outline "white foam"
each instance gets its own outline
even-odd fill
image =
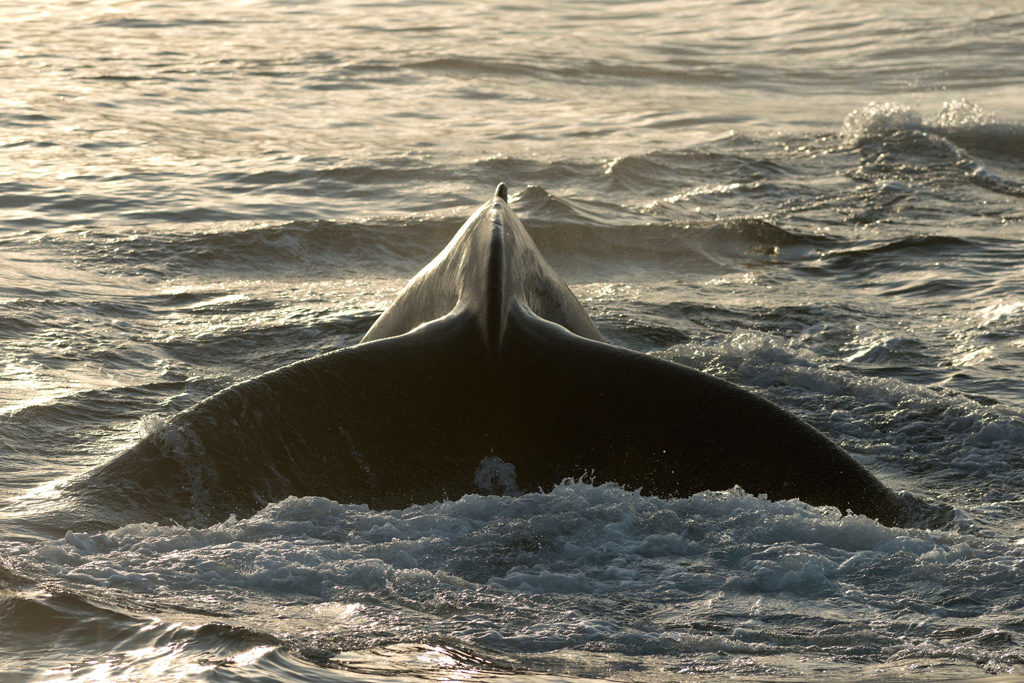
[[[897,131],[904,130],[920,129],[924,123],[921,114],[912,108],[903,104],[888,102],[876,102],[872,101],[862,108],[852,110],[844,119],[840,133],[843,137],[855,142],[859,142],[867,138],[879,136]]]
[[[985,111],[982,107],[963,98],[958,98],[943,102],[942,108],[938,115],[932,120],[931,124],[948,130],[969,129],[989,124],[995,123],[995,117],[990,113]]]
[[[101,594],[121,587],[163,603],[231,614],[232,621],[299,640],[323,629],[323,615],[309,604],[344,613],[334,624],[338,639],[359,632],[362,643],[454,638],[525,653],[580,647],[640,656],[676,653],[683,647],[698,652],[752,652],[764,657],[791,651],[796,646],[776,641],[776,624],[804,615],[825,614],[842,625],[843,641],[865,638],[900,644],[913,620],[941,618],[943,607],[929,607],[937,590],[962,595],[978,624],[1007,619],[1002,606],[1018,594],[1024,568],[1024,544],[951,532],[889,529],[865,518],[793,501],[773,502],[735,489],[664,501],[615,486],[567,481],[546,492],[518,496],[478,495],[386,512],[314,498],[290,498],[268,506],[249,519],[231,519],[205,529],[136,524],[101,533],[70,532],[63,538],[40,544],[7,544],[3,549],[18,569]],[[735,632],[712,634],[680,630],[678,624],[708,618],[722,624],[743,623]],[[834,633],[808,636],[804,646],[826,651],[836,642]],[[907,612],[907,600],[924,614]],[[972,602],[978,590],[987,597]],[[371,611],[351,605],[375,605]]]
[[[514,465],[494,456],[489,456],[482,459],[477,468],[474,475],[474,482],[478,490],[484,493],[493,493],[516,494],[520,492],[516,484],[516,473]]]
[[[943,102],[939,111],[933,117],[927,117],[915,108],[896,102],[870,102],[862,108],[854,109],[845,117],[840,130],[840,136],[856,146],[869,139],[883,137],[906,131],[919,131],[953,137],[981,144],[984,148],[1017,149],[1024,129],[1018,124],[998,121],[995,116],[978,105],[963,98],[957,98]]]

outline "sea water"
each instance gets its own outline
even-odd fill
[[[964,677],[1024,673],[1024,96],[1024,17],[1005,3],[694,2],[386,3],[252,1],[55,3],[34,0],[0,5],[0,680],[619,680]],[[409,277],[433,256],[500,180],[510,184],[512,206],[609,341],[727,379],[769,399],[823,431],[892,488],[953,509],[951,516],[896,529],[796,501],[768,501],[737,489],[668,500],[587,479],[514,495],[513,473],[482,455],[481,493],[397,510],[375,510],[318,498],[289,498],[207,527],[137,523],[113,529],[31,524],[59,503],[63,484],[106,462],[180,410],[241,379],[357,341]]]

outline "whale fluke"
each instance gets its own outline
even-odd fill
[[[570,476],[615,482],[659,496],[687,496],[704,490],[736,487],[774,499],[793,498],[863,514],[892,526],[902,519],[897,498],[866,469],[820,433],[763,398],[699,371],[607,344],[574,295],[549,266],[508,204],[506,186],[500,183],[493,197],[476,211],[435,259],[413,278],[356,346],[289,365],[219,392],[190,409],[75,485],[78,496],[103,495],[112,524],[128,518],[185,519],[198,523],[251,512],[287,495],[316,495],[383,508],[454,497],[477,490],[475,475],[483,458],[499,458],[513,466],[520,491],[549,487]]]

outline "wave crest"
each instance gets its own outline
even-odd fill
[[[961,97],[943,102],[941,109],[935,116],[928,118],[915,108],[896,102],[872,102],[861,108],[852,110],[844,119],[839,136],[856,147],[873,139],[888,137],[900,133],[913,131],[935,134],[970,149],[1016,155],[1024,151],[1024,124],[1000,120],[979,105]]]

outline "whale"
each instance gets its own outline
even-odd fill
[[[653,496],[679,497],[736,487],[773,500],[793,499],[863,515],[892,526],[903,519],[899,498],[860,463],[811,426],[767,400],[736,385],[685,366],[608,343],[574,294],[545,260],[510,205],[504,183],[468,219],[443,250],[407,284],[356,345],[300,361],[224,389],[170,419],[126,451],[74,483],[69,493],[99,509],[109,525],[139,519],[210,524],[231,515],[247,515],[288,496],[316,496],[383,509],[455,498],[470,493],[515,493],[548,489],[568,479],[615,483]]]

